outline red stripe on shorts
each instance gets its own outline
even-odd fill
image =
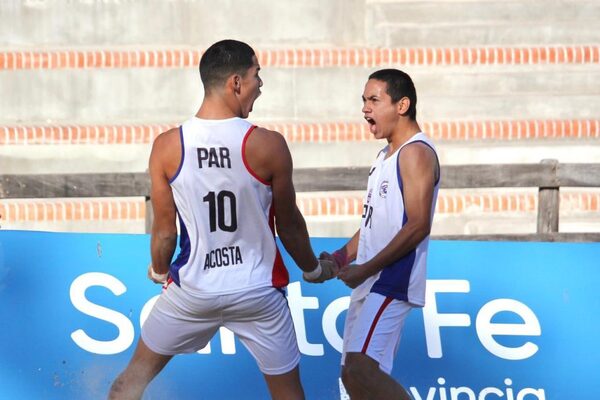
[[[368,334],[366,338],[365,342],[361,351],[361,353],[366,354],[366,351],[370,342],[371,338],[378,321],[386,307],[390,304],[393,299],[392,297],[386,297],[386,298],[383,303],[380,307],[373,321]]]
[[[163,290],[166,290],[170,284],[174,282],[172,278],[169,273],[169,275],[167,281],[165,283],[162,287]]]

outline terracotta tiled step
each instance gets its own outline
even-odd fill
[[[89,199],[44,199],[22,200],[0,200],[0,223],[3,225],[14,222],[40,222],[134,220],[144,219],[146,210],[143,198],[103,198]],[[481,213],[485,214],[504,213],[535,213],[537,209],[537,194],[532,192],[518,192],[501,194],[494,192],[469,194],[441,191],[439,197],[435,213],[442,214]],[[332,216],[361,216],[363,207],[362,193],[320,194],[315,195],[303,193],[298,196],[298,206],[305,217]],[[600,212],[600,191],[581,191],[560,192],[561,213]]]
[[[112,199],[101,198],[93,199],[82,198],[80,199],[44,199],[22,200],[0,200],[0,214],[2,222],[49,221],[93,221],[116,220],[128,220],[143,219],[145,215],[145,203],[142,198]]]
[[[583,64],[600,63],[600,45],[556,45],[555,46],[457,47],[349,48],[318,48],[264,49],[257,50],[258,58],[263,67],[364,67],[371,68],[383,65],[433,66],[444,65],[508,65],[531,64],[561,64],[568,63]],[[161,48],[138,50],[109,48],[90,50],[62,49],[52,50],[12,50],[0,52],[0,70],[41,69],[108,68],[179,68],[196,67],[203,52],[199,49],[167,49]]]
[[[467,194],[456,191],[441,191],[438,198],[436,209],[436,213],[447,214],[454,214],[468,212],[488,213],[509,212],[536,212],[538,200],[537,193],[527,192],[518,192],[501,194],[497,192],[480,192],[472,194]],[[334,196],[326,193],[318,196],[307,195],[299,197],[298,205],[303,214],[307,216],[338,215],[361,215],[363,210],[363,198],[361,194]],[[600,192],[593,191],[577,191],[561,193],[561,212],[587,212],[600,210]]]
[[[426,121],[421,124],[422,129],[435,140],[459,141],[464,140],[505,140],[536,139],[600,139],[600,119],[574,119],[572,120],[508,120],[486,121]],[[151,125],[67,125],[0,126],[0,145],[107,144],[149,144],[159,133],[175,126],[174,124],[154,124]],[[308,123],[266,123],[261,125],[281,132],[289,142],[317,142],[363,141],[373,139],[365,122],[344,122]]]

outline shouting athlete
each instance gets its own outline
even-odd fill
[[[360,228],[346,244],[331,255],[322,252],[321,256],[336,261],[341,268],[337,277],[353,290],[344,328],[342,363],[342,379],[351,399],[409,399],[406,390],[390,376],[395,355],[397,351],[405,319],[412,308],[424,306],[425,295],[427,250],[439,183],[440,170],[435,148],[431,141],[421,130],[416,120],[416,90],[410,77],[404,72],[393,69],[379,70],[370,75],[362,94],[364,116],[374,137],[387,140],[387,145],[379,153],[370,171]]]

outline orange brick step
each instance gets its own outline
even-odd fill
[[[570,120],[507,120],[485,121],[426,121],[421,124],[422,129],[436,140],[506,140],[539,139],[600,139],[600,119],[572,119]],[[0,145],[100,144],[150,144],[158,134],[177,125],[174,124],[143,124],[141,125],[68,125],[0,126]],[[367,124],[360,122],[307,122],[305,123],[266,123],[261,125],[281,132],[289,142],[331,142],[372,140]]]
[[[263,67],[363,67],[371,68],[383,65],[443,66],[448,65],[504,65],[539,64],[592,64],[600,63],[600,45],[554,45],[552,46],[456,47],[434,48],[430,47],[380,48],[304,48],[282,49],[257,49],[257,56]],[[203,50],[187,48],[160,48],[136,50],[111,48],[107,49],[80,50],[74,49],[40,50],[10,50],[0,51],[0,70],[45,69],[112,68],[178,68],[197,67]]]
[[[18,200],[0,200],[0,224],[15,222],[51,222],[129,220],[145,219],[146,208],[143,199],[122,199],[105,198],[85,199],[46,199]],[[446,214],[471,213],[531,213],[537,210],[537,193],[513,193],[499,194],[495,193],[459,194],[442,192],[439,196],[435,213]],[[338,196],[317,195],[298,198],[298,206],[305,217],[330,216],[353,216],[360,217],[363,208],[362,195],[356,194]],[[600,192],[575,191],[560,194],[561,212],[600,212]]]

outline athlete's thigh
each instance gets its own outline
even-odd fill
[[[255,359],[261,371],[267,375],[278,375],[288,373],[298,365],[300,359],[300,355],[293,323],[285,295],[280,291],[274,288],[263,288],[253,291],[250,298],[239,298],[230,302],[237,305],[231,307],[225,315],[224,326],[233,331]]]
[[[362,353],[367,355],[379,363],[381,369],[390,374],[393,365],[393,361],[400,339],[405,320],[412,307],[409,303],[386,297],[376,293],[369,293],[362,304],[355,311],[355,315],[351,316],[354,320],[345,332],[343,355],[351,352]]]
[[[365,302],[366,298],[355,299],[351,297],[351,300],[347,311],[345,320],[344,324],[342,353],[341,362],[341,366],[345,365],[346,353],[351,336],[352,338],[352,333],[361,313],[362,308]]]
[[[149,349],[159,354],[170,355],[195,352],[205,347],[214,335],[219,327],[220,322],[219,297],[198,299],[188,295],[176,285],[171,284],[161,295],[152,309],[142,327],[141,337]]]

